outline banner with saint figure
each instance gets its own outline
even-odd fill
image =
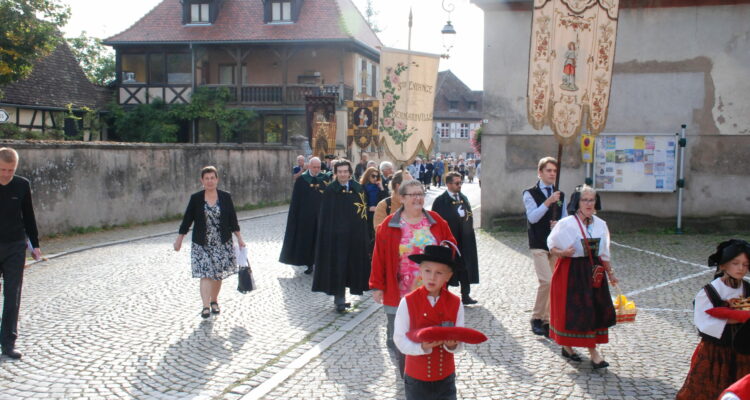
[[[360,149],[366,149],[372,143],[379,144],[378,115],[379,102],[376,100],[355,100],[353,101],[347,101],[348,126],[347,133],[347,146],[350,147],[354,141]]]
[[[323,160],[325,155],[334,153],[336,149],[336,106],[338,99],[336,96],[306,96],[306,112],[308,132],[308,138],[313,155]]]
[[[528,118],[531,125],[538,130],[548,124],[561,143],[571,143],[581,130],[583,117],[587,115],[587,127],[592,135],[600,133],[605,128],[610,94],[612,70],[615,48],[619,0],[534,0],[529,70],[528,101]]]
[[[387,152],[396,162],[409,162],[419,153],[430,154],[433,144],[433,109],[439,62],[439,55],[387,48],[382,48],[380,56],[380,75],[383,79],[380,90],[382,111],[380,122],[381,139],[385,146]]]

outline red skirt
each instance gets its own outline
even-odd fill
[[[566,346],[591,348],[603,343],[608,343],[608,328],[615,325],[615,312],[606,279],[599,288],[594,288],[592,284],[592,267],[589,258],[558,258],[551,282],[550,295],[550,338],[560,345]]]
[[[733,351],[731,347],[722,345],[703,339],[698,345],[692,357],[690,369],[682,387],[676,396],[676,400],[716,400],[725,389],[739,379],[750,373],[750,355],[744,355]]]

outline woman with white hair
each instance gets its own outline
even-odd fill
[[[595,190],[591,186],[584,185],[577,188],[571,197],[568,209],[569,216],[558,221],[548,237],[547,242],[550,252],[558,258],[552,278],[550,292],[550,338],[562,346],[562,356],[573,361],[581,361],[580,356],[571,347],[584,347],[588,349],[593,369],[605,368],[609,365],[597,351],[596,344],[608,343],[608,328],[615,325],[616,317],[606,277],[613,284],[617,283],[610,261],[610,235],[605,221],[594,215],[600,208],[600,202]]]

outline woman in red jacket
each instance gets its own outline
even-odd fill
[[[369,283],[375,301],[382,304],[387,317],[387,346],[397,352],[393,339],[393,330],[396,311],[402,297],[420,286],[419,265],[410,260],[407,256],[423,253],[426,245],[438,245],[447,240],[454,244],[455,240],[446,221],[436,213],[424,209],[425,194],[423,185],[418,180],[411,180],[402,183],[398,190],[402,200],[402,207],[393,214],[389,216],[378,226],[372,260],[371,272]]]

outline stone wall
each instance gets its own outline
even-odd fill
[[[750,215],[750,196],[748,191],[750,160],[746,153],[750,146],[750,81],[745,77],[750,76],[750,5],[740,1],[736,5],[679,7],[625,8],[620,10],[617,44],[608,121],[605,133],[649,134],[678,132],[682,123],[687,125],[688,142],[685,170],[686,187],[683,205],[685,217],[706,217],[724,215]],[[483,130],[482,205],[482,225],[488,228],[494,217],[523,214],[521,192],[536,181],[536,161],[543,156],[557,154],[557,145],[549,128],[537,132],[527,123],[526,99],[531,21],[530,1],[528,9],[507,6],[510,2],[474,1],[485,9],[484,113],[489,122]],[[606,210],[664,217],[676,216],[676,193],[601,193]],[[585,173],[580,161],[580,151],[576,145],[565,147],[561,186],[567,192],[584,181]]]
[[[0,141],[0,146],[11,146],[19,152],[20,160],[17,174],[30,179],[38,225],[42,235],[64,232],[76,227],[100,226],[147,222],[184,213],[190,194],[202,189],[199,179],[201,167],[208,165],[218,167],[220,177],[219,188],[231,192],[236,207],[262,203],[286,201],[290,198],[292,184],[291,169],[298,151],[289,146],[212,145],[168,144],[133,144],[66,142],[38,142]]]

